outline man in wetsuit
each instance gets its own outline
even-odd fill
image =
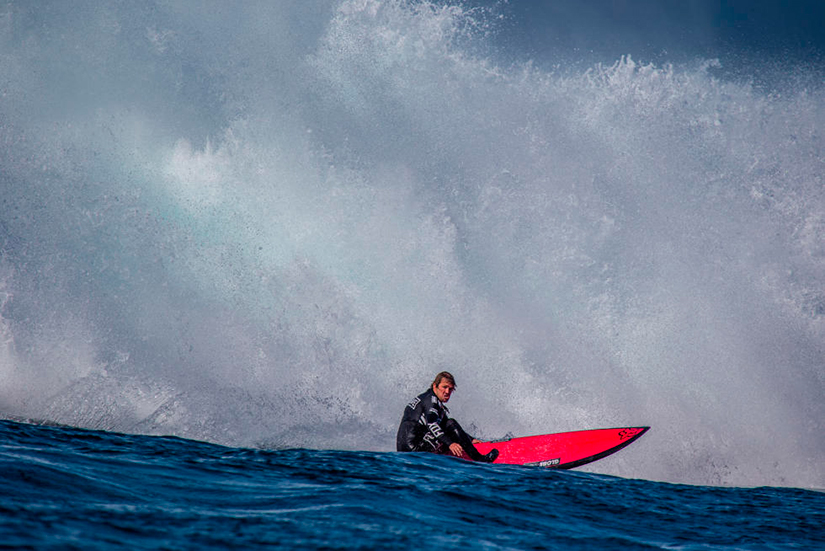
[[[442,454],[450,454],[461,457],[465,452],[474,461],[493,462],[499,453],[495,448],[485,455],[478,452],[473,444],[479,442],[466,433],[454,419],[448,418],[449,412],[445,405],[456,387],[454,378],[449,372],[441,372],[436,377],[430,389],[416,397],[405,409],[397,434],[397,451],[424,451]]]

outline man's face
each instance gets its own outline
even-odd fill
[[[440,401],[445,403],[449,401],[451,395],[455,388],[453,384],[446,379],[442,379],[438,385],[433,384],[433,390],[436,396]]]

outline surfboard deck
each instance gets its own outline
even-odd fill
[[[629,427],[596,429],[512,438],[475,444],[478,451],[485,454],[495,447],[499,450],[499,455],[493,464],[513,464],[561,469],[569,469],[581,466],[603,458],[614,453],[631,444],[644,434],[650,427]]]

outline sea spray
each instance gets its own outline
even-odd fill
[[[299,2],[194,10],[178,5],[46,4],[40,9],[12,3],[2,8],[0,164],[2,321],[0,409],[4,414],[120,431],[178,435],[232,445],[390,450],[402,406],[444,367],[459,378],[452,413],[485,437],[637,424],[654,426],[643,445],[598,464],[600,473],[701,483],[823,485],[822,453],[825,250],[822,163],[823,91],[821,85],[770,91],[719,75],[725,60],[657,66],[617,52],[615,63],[547,70],[528,63],[498,64],[489,41],[494,12],[452,3],[347,1],[307,5]]]

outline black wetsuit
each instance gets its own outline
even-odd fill
[[[397,450],[402,452],[417,451],[423,451],[444,454],[450,454],[449,447],[452,443],[459,443],[471,459],[479,461],[489,460],[478,452],[472,443],[473,437],[467,434],[455,420],[448,418],[449,412],[445,405],[438,399],[431,388],[418,396],[406,406],[397,434]]]

